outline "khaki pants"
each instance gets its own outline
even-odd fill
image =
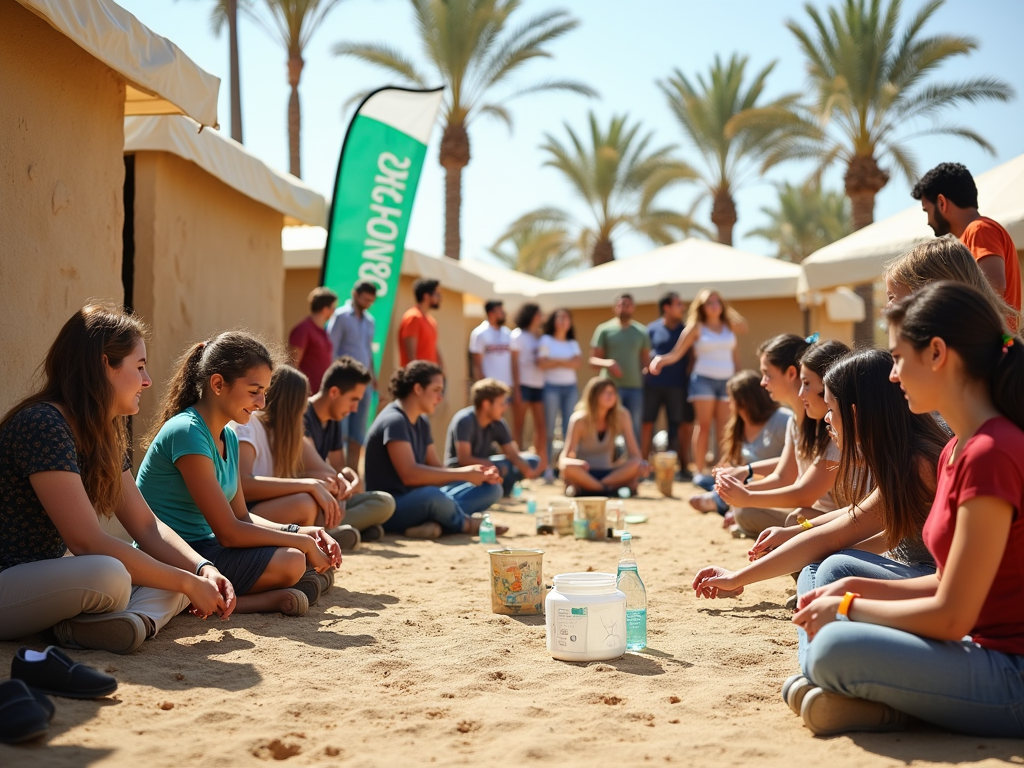
[[[345,502],[345,514],[342,520],[343,524],[351,525],[358,530],[362,531],[374,525],[383,525],[393,514],[395,510],[395,500],[390,494],[379,492],[367,492],[355,494]]]
[[[155,588],[133,586],[128,571],[117,558],[101,555],[85,555],[43,560],[6,568],[0,572],[0,640],[15,640],[43,631],[62,621],[83,613],[96,614],[125,611],[137,613],[145,618],[151,638],[190,603],[185,595]]]
[[[793,511],[792,509],[752,508],[735,508],[733,512],[736,525],[747,535],[751,537],[756,537],[767,528],[775,526],[785,526],[787,518]]]

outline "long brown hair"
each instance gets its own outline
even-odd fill
[[[113,304],[91,303],[76,312],[63,326],[48,350],[43,367],[44,380],[41,388],[12,407],[0,422],[0,431],[16,413],[31,405],[48,402],[61,405],[67,414],[74,434],[76,449],[82,459],[79,467],[86,493],[97,512],[109,517],[123,501],[122,466],[129,444],[127,416],[109,416],[115,394],[106,373],[106,366],[120,368],[125,359],[148,334],[148,329],[138,318]]]
[[[734,405],[732,414],[725,428],[722,443],[723,454],[728,461],[735,465],[741,462],[746,422],[741,414],[741,410],[747,414],[753,424],[765,424],[778,408],[779,404],[772,400],[769,394],[760,384],[761,374],[751,370],[742,370],[729,379],[726,386],[727,393]]]
[[[930,283],[946,280],[962,283],[974,287],[986,297],[1000,315],[1019,323],[1020,313],[995,292],[981,270],[969,249],[954,236],[946,235],[920,244],[885,265],[883,277],[906,287],[911,293]]]
[[[854,352],[835,363],[824,376],[825,385],[836,401],[842,432],[841,460],[835,486],[837,493],[854,506],[868,494],[870,485],[878,488],[882,503],[880,514],[887,546],[893,548],[906,539],[920,540],[922,527],[934,497],[938,458],[949,438],[930,414],[911,414],[899,385],[888,380],[894,361],[888,352],[873,349]]]
[[[597,431],[598,400],[602,392],[609,387],[616,391],[618,397],[618,390],[614,382],[609,378],[594,377],[588,381],[574,410],[583,413],[583,426],[588,433]],[[613,445],[618,435],[621,414],[626,412],[618,398],[615,407],[608,412],[606,419],[606,434]]]
[[[686,321],[686,326],[692,326],[696,324],[703,324],[706,320],[704,306],[712,296],[716,296],[723,307],[722,322],[733,331],[743,326],[745,321],[741,315],[727,303],[718,291],[705,288],[699,292],[689,306]]]
[[[824,340],[810,345],[799,357],[798,364],[807,368],[824,380],[829,369],[840,359],[850,353],[850,348],[841,342],[834,340]],[[814,419],[805,413],[800,424],[800,440],[795,447],[801,455],[812,460],[818,460],[825,456],[831,441],[829,434],[823,421]]]
[[[307,406],[308,378],[300,371],[288,365],[279,365],[272,373],[270,384],[266,392],[266,401],[264,409],[256,414],[266,429],[273,459],[275,476],[283,478],[297,478],[302,470],[302,441],[304,433],[303,417]]]
[[[274,362],[269,350],[257,339],[246,332],[233,331],[220,334],[207,341],[196,343],[178,360],[175,373],[168,386],[167,391],[161,403],[160,413],[145,438],[144,445],[150,445],[165,422],[174,416],[199,402],[210,379],[215,374],[221,374],[228,386],[254,368],[264,365],[273,370]]]

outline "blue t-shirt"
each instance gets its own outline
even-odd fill
[[[215,536],[206,519],[192,498],[182,476],[174,463],[183,456],[195,454],[209,457],[213,462],[217,480],[229,503],[236,494],[238,486],[238,439],[232,429],[226,427],[223,432],[227,458],[221,457],[215,440],[205,422],[196,410],[191,407],[166,421],[147,451],[137,476],[136,484],[145,499],[158,518],[170,527],[187,542],[211,539]]]
[[[679,361],[663,368],[660,374],[656,376],[645,374],[644,379],[644,385],[650,387],[664,387],[668,386],[686,388],[688,384],[689,370],[692,357],[692,347]],[[652,358],[656,355],[665,355],[673,350],[686,324],[681,323],[674,329],[669,329],[661,318],[647,325],[647,329],[652,348]]]

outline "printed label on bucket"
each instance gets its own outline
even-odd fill
[[[554,620],[554,636],[556,648],[560,651],[581,653],[586,650],[588,616],[586,607],[558,607]]]

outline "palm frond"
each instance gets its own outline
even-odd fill
[[[378,44],[337,43],[332,49],[332,53],[336,56],[348,56],[364,62],[378,66],[402,77],[408,82],[421,88],[427,88],[426,79],[419,71],[413,61],[397,48],[383,43]]]

